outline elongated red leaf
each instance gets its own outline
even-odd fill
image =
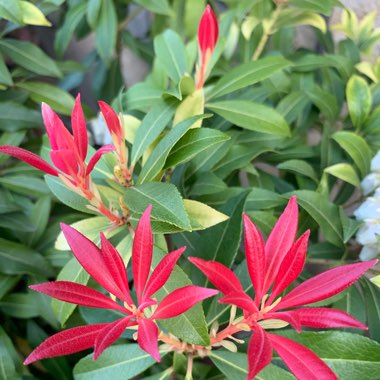
[[[156,361],[160,362],[160,354],[158,348],[158,330],[157,326],[153,321],[148,319],[143,318],[139,320],[138,335],[138,343],[142,350],[143,350],[152,356]]]
[[[101,250],[105,263],[111,274],[113,279],[118,287],[123,293],[129,305],[133,304],[132,297],[131,299],[126,268],[123,260],[119,253],[113,245],[106,239],[105,235],[101,231],[100,235],[101,241]]]
[[[253,287],[255,291],[255,300],[258,301],[262,298],[262,294],[264,282],[265,274],[265,252],[264,243],[261,235],[259,231],[246,214],[243,214],[244,226],[244,235],[246,258],[248,271],[253,284]]]
[[[152,273],[146,286],[143,299],[144,301],[149,298],[163,286],[164,286],[169,277],[173,270],[181,254],[185,251],[186,247],[182,247],[170,253],[163,258],[156,267]]]
[[[263,295],[267,291],[276,277],[280,266],[285,256],[293,244],[296,236],[298,221],[298,209],[295,196],[293,196],[282,214],[278,220],[269,236],[265,246],[266,264],[266,275],[264,283]]]
[[[258,309],[252,298],[242,291],[238,292],[232,292],[218,300],[219,303],[230,304],[234,305],[250,313],[253,313],[258,312]]]
[[[131,316],[129,316],[118,320],[112,323],[110,323],[101,330],[98,334],[95,341],[94,360],[96,360],[106,348],[107,348],[115,341],[119,338],[128,326],[130,324],[130,320]]]
[[[92,171],[94,168],[96,164],[104,154],[111,152],[115,150],[115,147],[111,144],[107,144],[98,149],[94,154],[90,160],[87,166],[86,175],[89,175]]]
[[[108,291],[124,301],[128,302],[129,300],[127,295],[123,293],[115,281],[114,276],[113,269],[108,267],[106,262],[104,259],[101,251],[94,243],[72,227],[61,223],[61,228],[68,243],[76,258],[83,267],[98,283]]]
[[[96,324],[72,328],[58,333],[48,338],[33,351],[24,361],[24,365],[28,365],[36,361],[47,358],[66,355],[84,350],[94,346],[96,337],[103,328],[109,324],[103,323],[101,324]]]
[[[296,376],[298,380],[338,380],[337,376],[333,372],[317,355],[307,348],[287,338],[267,333],[270,339],[274,348],[293,374]]]
[[[152,207],[150,204],[142,215],[136,228],[132,251],[132,269],[135,288],[139,304],[142,300],[142,294],[144,290],[150,270],[152,260],[153,242],[153,237],[151,228],[150,217]]]
[[[79,169],[79,165],[76,156],[72,150],[66,149],[57,149],[59,150],[54,150],[50,152],[50,156],[52,161],[56,167],[66,174],[74,178],[77,176]]]
[[[293,314],[292,311],[286,311],[284,312],[267,313],[264,315],[264,319],[278,319],[286,322],[290,324],[297,332],[301,332],[302,325],[301,324],[300,320],[297,315]]]
[[[88,138],[87,133],[86,124],[82,108],[80,98],[80,94],[78,94],[75,103],[72,113],[71,118],[72,126],[74,141],[76,145],[83,162],[85,159],[87,154],[88,142]]]
[[[349,286],[354,282],[372,266],[376,264],[377,260],[373,260],[365,262],[345,265],[334,268],[307,280],[288,293],[273,310],[283,309],[313,303],[330,297],[340,292]]]
[[[66,281],[54,281],[30,286],[30,288],[34,290],[60,300],[71,303],[83,306],[118,310],[126,314],[127,310],[103,294],[89,287],[77,283]]]
[[[195,257],[188,257],[189,261],[191,262],[199,268],[212,284],[224,294],[226,295],[232,292],[244,292],[241,284],[234,272],[222,264],[214,261],[208,261]]]
[[[189,285],[184,287],[176,289],[171,293],[166,296],[160,303],[151,318],[152,319],[162,319],[171,318],[176,316],[185,312],[197,303],[218,293],[217,290],[200,287],[192,285]]]
[[[307,247],[310,231],[306,231],[295,243],[289,251],[285,257],[279,269],[273,288],[270,298],[272,300],[285,289],[295,280],[298,278],[303,269],[306,257]]]
[[[272,345],[265,331],[258,325],[253,331],[253,335],[251,337],[248,348],[248,374],[247,379],[254,379],[257,374],[264,368],[269,365],[272,359]]]
[[[331,308],[303,308],[295,310],[289,311],[290,314],[297,316],[301,324],[305,326],[319,328],[355,328],[367,330],[367,326],[359,321],[348,314],[340,310]]]
[[[120,140],[122,140],[124,135],[120,121],[117,114],[116,113],[108,104],[102,101],[99,101],[98,103],[108,128],[111,134],[115,134]]]
[[[6,154],[14,157],[19,159],[36,168],[46,173],[54,176],[58,176],[58,172],[47,162],[35,154],[26,150],[22,148],[6,145],[2,145],[4,146],[0,146],[0,153]]]

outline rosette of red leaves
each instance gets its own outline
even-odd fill
[[[307,280],[294,288],[282,298],[276,298],[279,294],[293,283],[301,273],[305,263],[309,231],[305,232],[299,239],[295,241],[298,223],[298,211],[296,198],[292,196],[285,210],[276,223],[265,244],[260,233],[247,215],[243,215],[244,223],[246,262],[255,293],[254,299],[245,293],[239,280],[231,270],[219,263],[194,257],[189,260],[200,269],[214,286],[225,295],[218,301],[236,306],[244,310],[244,323],[253,331],[248,348],[248,379],[252,379],[271,362],[273,348],[278,353],[293,374],[300,380],[338,379],[331,369],[309,349],[285,337],[266,332],[262,326],[270,327],[274,320],[283,321],[291,325],[299,332],[303,326],[319,328],[353,328],[366,329],[366,326],[341,310],[321,307],[300,308],[300,307],[326,299],[340,292],[352,284],[367,270],[376,263],[376,260],[340,266],[329,270]]]
[[[72,282],[64,281],[51,282],[30,286],[32,289],[63,301],[83,306],[108,309],[120,311],[125,316],[113,322],[76,327],[58,333],[48,338],[27,357],[24,363],[26,365],[41,359],[71,354],[94,346],[94,360],[122,334],[127,327],[137,326],[138,343],[143,350],[159,361],[158,339],[159,331],[156,320],[175,317],[185,312],[197,303],[216,294],[216,290],[191,285],[176,289],[165,297],[159,302],[153,297],[156,292],[165,285],[185,247],[181,248],[166,255],[150,275],[153,247],[153,238],[150,221],[151,206],[149,206],[142,216],[137,226],[132,249],[132,270],[137,301],[133,301],[129,288],[129,282],[123,259],[110,242],[101,233],[101,248],[97,247],[94,243],[70,226],[62,224],[61,227],[66,239],[76,258],[86,271],[105,289],[124,304],[118,302],[102,293],[87,286]]]

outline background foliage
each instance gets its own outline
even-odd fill
[[[295,194],[302,209],[299,231],[311,228],[311,240],[304,278],[327,267],[357,259],[359,248],[352,238],[360,224],[349,216],[353,206],[361,201],[359,183],[369,171],[371,158],[380,148],[380,62],[369,59],[372,47],[380,38],[380,30],[374,28],[374,15],[370,14],[360,21],[351,10],[343,10],[340,25],[330,25],[329,18],[338,4],[336,0],[242,1],[216,1],[214,9],[220,11],[220,38],[212,60],[212,68],[203,96],[195,90],[193,75],[197,52],[196,30],[206,2],[198,0],[136,0],[42,1],[0,0],[1,31],[0,38],[0,144],[19,145],[47,156],[39,107],[43,100],[63,115],[70,115],[76,93],[91,71],[93,97],[109,101],[126,115],[131,161],[135,166],[135,186],[125,190],[109,182],[113,164],[104,158],[94,175],[109,203],[123,195],[135,222],[149,203],[153,203],[152,221],[156,236],[156,262],[169,249],[186,245],[186,254],[219,261],[233,268],[243,283],[249,284],[241,250],[241,214],[245,210],[264,233],[268,233],[290,196]],[[72,193],[61,186],[55,178],[44,178],[35,170],[4,155],[0,157],[0,319],[0,365],[6,379],[37,378],[78,379],[131,378],[141,373],[148,379],[166,379],[174,373],[180,378],[185,374],[186,360],[179,354],[167,355],[159,365],[134,344],[121,343],[109,349],[94,363],[89,354],[46,360],[30,368],[22,366],[20,358],[62,325],[75,326],[82,321],[94,323],[117,318],[101,311],[64,304],[28,290],[29,284],[57,278],[86,283],[89,277],[71,257],[63,237],[59,235],[59,221],[71,224],[96,241],[99,231],[107,228],[108,220],[94,215]],[[341,379],[374,379],[380,368],[380,290],[367,278],[327,303],[348,312],[369,326],[368,334],[354,331],[293,334],[288,330],[284,334],[312,349],[331,366]],[[194,378],[246,378],[246,360],[243,346],[240,353],[214,350],[208,361],[195,363]],[[202,310],[193,310],[193,320],[169,322],[168,329],[195,343],[207,339],[207,328],[214,320],[228,321],[228,307],[213,302],[204,304],[205,320],[199,320]],[[121,67],[122,50],[129,48],[151,66],[150,73],[144,81],[128,88],[124,88]],[[80,62],[64,59],[71,41],[95,34],[94,49]],[[170,284],[177,288],[191,281],[204,285],[204,280],[185,263],[177,270]],[[131,239],[126,228],[119,228],[109,235],[127,261],[130,255]],[[150,18],[149,28],[138,38],[128,26],[139,14],[147,12]],[[261,379],[293,378],[275,361],[260,374]],[[314,42],[302,47],[295,45],[296,32],[301,24],[312,32]],[[49,47],[40,37],[53,28],[54,45]],[[332,30],[342,31],[343,39],[336,43]],[[189,128],[201,120],[203,128]],[[96,114],[87,106],[87,118]],[[166,241],[162,233],[173,233]],[[217,211],[230,216],[227,221]],[[194,116],[205,113],[203,119]]]

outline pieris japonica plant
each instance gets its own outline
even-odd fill
[[[360,226],[351,213],[361,196],[360,183],[368,183],[372,157],[380,147],[380,82],[377,63],[368,56],[380,35],[371,14],[359,20],[353,12],[344,9],[339,24],[329,19],[339,2],[299,0],[221,1],[108,1],[70,2],[57,36],[56,47],[61,54],[72,32],[79,38],[94,29],[97,49],[84,62],[95,62],[98,68],[95,83],[109,82],[109,91],[100,92],[97,112],[109,134],[106,145],[90,146],[91,129],[86,123],[92,116],[84,96],[55,98],[57,91],[46,92],[40,82],[19,81],[21,70],[14,69],[14,85],[3,97],[22,100],[28,107],[42,101],[41,112],[46,134],[34,129],[0,137],[0,310],[3,323],[0,332],[0,367],[9,378],[31,377],[85,380],[164,379],[314,379],[373,379],[380,370],[380,292],[370,279],[380,272],[376,260],[361,261],[360,250],[354,238]],[[147,60],[151,68],[145,80],[123,90],[115,89],[125,46]],[[149,11],[155,15],[149,19],[149,31],[141,39],[132,35],[130,23]],[[0,52],[16,62],[18,42],[0,40]],[[302,25],[312,34],[312,40],[302,41],[297,26]],[[339,29],[342,39],[336,42],[333,31]],[[60,117],[71,115],[71,123]]]

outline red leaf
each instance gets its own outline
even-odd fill
[[[123,293],[129,305],[133,304],[130,294],[126,267],[122,258],[114,246],[106,239],[105,235],[101,231],[100,235],[101,241],[101,249],[106,266],[109,270],[113,279],[118,287]]]
[[[290,324],[297,332],[301,332],[301,323],[298,317],[298,316],[293,314],[292,311],[287,311],[283,312],[267,313],[264,315],[264,319],[277,319],[282,320]]]
[[[214,261],[208,261],[195,257],[188,257],[189,261],[191,262],[199,268],[212,284],[224,294],[226,295],[232,292],[244,292],[244,291],[239,280],[232,270],[231,270],[222,264]]]
[[[295,310],[289,311],[290,314],[297,316],[300,321],[301,325],[318,328],[355,328],[367,330],[367,326],[343,311],[337,309],[327,308],[302,308]]]
[[[139,304],[142,300],[142,294],[144,290],[150,270],[152,258],[153,244],[153,237],[151,228],[150,217],[152,207],[150,204],[142,215],[136,228],[132,252],[132,269],[135,288]]]
[[[330,297],[340,292],[349,286],[354,282],[365,272],[371,267],[376,264],[377,260],[370,261],[360,263],[349,264],[331,269],[305,281],[287,294],[273,310],[283,309],[313,303]]]
[[[337,376],[333,372],[317,355],[307,348],[287,338],[267,333],[272,343],[273,347],[278,353],[290,370],[296,377],[299,380],[338,380]]]
[[[31,363],[42,359],[66,355],[87,349],[94,346],[96,337],[103,328],[109,324],[103,322],[102,324],[98,324],[76,327],[58,333],[48,338],[33,351],[24,361],[24,365],[28,365]]]
[[[111,106],[110,106],[106,103],[102,101],[99,101],[98,103],[108,128],[111,134],[115,134],[121,141],[124,139],[124,135],[122,127],[119,119],[118,116]]]
[[[240,292],[232,292],[218,300],[219,303],[230,304],[234,305],[240,308],[249,312],[249,313],[253,313],[258,312],[258,309],[256,305],[251,298],[247,294],[242,291]]]
[[[126,314],[127,310],[103,294],[91,288],[77,283],[66,281],[53,281],[55,282],[50,282],[28,286],[32,289],[39,292],[60,300],[78,305],[90,307],[111,309],[120,311]]]
[[[76,157],[72,150],[66,149],[58,149],[50,152],[50,156],[52,161],[56,167],[66,174],[76,179],[79,169],[78,161]]]
[[[264,283],[265,269],[265,260],[264,245],[262,237],[259,231],[246,214],[243,214],[244,226],[244,236],[247,265],[250,277],[252,281],[255,292],[255,300],[258,301],[262,298],[262,292]]]
[[[200,287],[192,285],[189,285],[184,287],[176,289],[171,293],[166,296],[160,303],[151,318],[152,319],[162,319],[171,318],[176,316],[185,312],[197,303],[218,293],[217,290]]]
[[[205,10],[200,21],[198,32],[198,40],[200,49],[203,55],[207,51],[205,50],[209,49],[213,51],[217,42],[219,33],[218,26],[218,22],[216,17],[211,7],[207,5]]]
[[[26,150],[22,148],[6,145],[2,145],[4,146],[0,146],[0,153],[6,154],[14,157],[19,159],[36,168],[46,173],[54,176],[58,176],[58,172],[47,162],[35,154]]]
[[[160,354],[158,348],[158,328],[156,324],[152,320],[143,318],[139,320],[138,326],[139,324],[138,331],[138,343],[142,350],[143,350],[152,356],[156,361],[160,362]]]
[[[131,316],[129,316],[118,320],[112,323],[107,324],[99,333],[96,338],[95,342],[94,359],[95,360],[100,356],[102,352],[121,336],[130,323]]]
[[[264,283],[263,295],[267,291],[276,277],[280,266],[285,256],[293,245],[297,230],[298,222],[298,209],[295,196],[292,196],[287,206],[275,225],[267,240],[265,247],[266,261],[266,277]]]
[[[104,154],[111,152],[115,150],[115,147],[111,144],[107,144],[98,149],[94,154],[90,160],[87,166],[86,173],[86,175],[89,175],[92,171],[97,163]]]
[[[272,345],[265,331],[258,325],[253,331],[253,335],[251,337],[248,348],[248,374],[247,379],[252,379],[264,368],[269,365],[272,359]]]
[[[112,268],[108,268],[107,264],[103,257],[101,250],[90,240],[80,233],[80,232],[69,226],[61,223],[61,228],[68,243],[76,258],[83,267],[98,283],[108,291],[124,301],[129,302],[128,296],[122,292],[115,281],[112,271]]]
[[[287,254],[282,262],[275,280],[272,292],[269,301],[273,300],[274,298],[290,285],[293,281],[297,279],[303,269],[306,257],[307,247],[310,231],[306,231],[294,244]]]
[[[75,103],[72,113],[71,118],[74,141],[76,145],[83,162],[85,159],[87,154],[88,142],[86,124],[81,104],[80,99],[80,94],[78,94]]]
[[[164,286],[166,282],[171,274],[181,254],[185,251],[186,247],[182,247],[170,253],[164,257],[156,267],[152,273],[146,286],[143,299],[144,301],[151,297],[155,293],[163,286]]]

